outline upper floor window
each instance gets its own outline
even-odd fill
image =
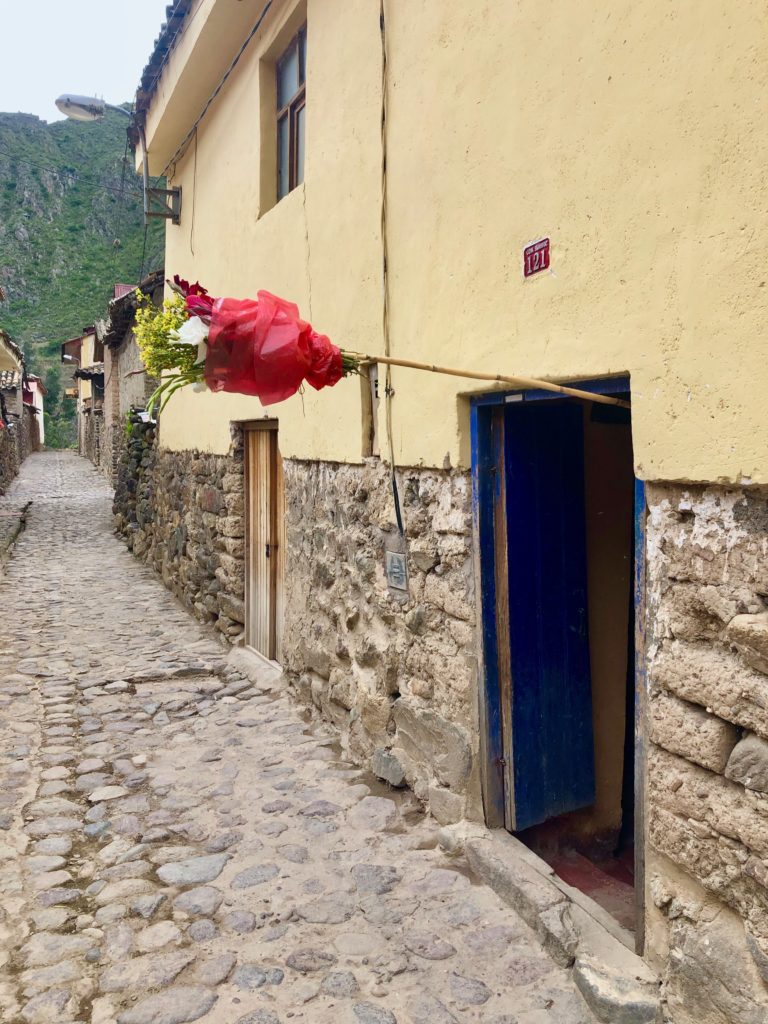
[[[278,158],[277,195],[278,200],[304,181],[304,166],[306,119],[305,115],[306,31],[306,24],[298,32],[277,62],[277,154]]]

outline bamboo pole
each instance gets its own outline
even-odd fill
[[[376,356],[348,353],[359,358],[361,363],[379,363],[467,378],[510,384],[520,388],[544,390],[587,401],[631,409],[631,402],[611,396],[593,393],[539,379],[462,370],[385,356]]]

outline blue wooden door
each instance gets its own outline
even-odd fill
[[[592,804],[595,791],[588,623],[584,489],[583,414],[582,405],[544,401],[507,405],[504,417],[504,445],[509,644],[509,692],[503,696],[512,706],[504,709],[509,735],[505,736],[508,827],[517,832],[563,813]]]

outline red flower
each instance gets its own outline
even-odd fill
[[[185,297],[194,296],[207,296],[209,291],[197,282],[191,284],[184,279],[181,279],[179,275],[174,275],[173,282],[183,293]]]
[[[205,319],[210,317],[212,310],[214,299],[204,291],[198,292],[190,292],[186,297],[186,305],[190,316],[197,316]]]

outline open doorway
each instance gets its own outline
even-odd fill
[[[491,824],[502,824],[551,865],[565,881],[589,895],[628,929],[634,929],[637,905],[634,880],[635,672],[634,639],[634,480],[629,410],[556,397],[543,392],[524,392],[475,408],[474,454],[482,583],[488,768],[486,802]],[[627,382],[610,382],[612,392],[628,398]]]

